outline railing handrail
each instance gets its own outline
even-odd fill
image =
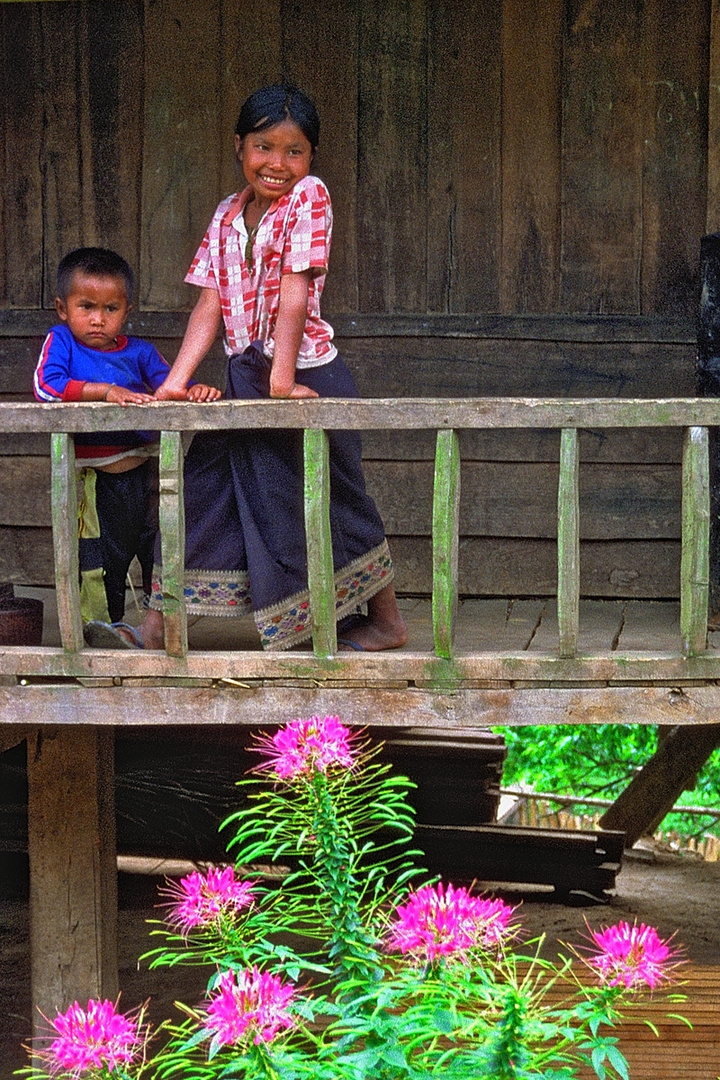
[[[361,430],[392,429],[603,428],[720,426],[720,398],[671,398],[649,399],[600,398],[511,398],[479,397],[458,399],[450,398],[326,399],[226,401],[202,404],[186,402],[155,402],[140,406],[82,402],[74,403],[0,402],[0,433],[60,432],[71,433],[137,429],[185,431],[273,427]]]

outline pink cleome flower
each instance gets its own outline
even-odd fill
[[[410,894],[407,902],[396,909],[395,920],[391,925],[387,945],[391,951],[419,954],[431,963],[441,957],[456,954],[463,955],[469,948],[478,947],[488,949],[497,947],[511,931],[510,920],[515,909],[498,899],[474,897],[464,888],[455,888],[450,884],[445,888],[439,883],[435,886],[426,886]]]
[[[216,991],[208,1000],[205,1028],[213,1033],[212,1046],[215,1050],[224,1045],[233,1046],[251,1034],[254,1044],[269,1043],[280,1031],[293,1027],[294,1021],[286,1009],[294,993],[293,987],[283,983],[279,977],[261,971],[254,967],[237,972],[230,971],[223,974],[217,984]]]
[[[63,1013],[59,1013],[51,1024],[53,1031],[58,1034],[47,1049],[40,1051],[38,1055],[46,1061],[51,1077],[62,1073],[75,1080],[91,1070],[103,1070],[102,1075],[112,1074],[118,1067],[130,1065],[141,1056],[147,1037],[147,1031],[142,1029],[142,1012],[130,1017],[116,1011],[116,1004],[108,1000],[89,1000],[85,1010],[76,1001]]]
[[[231,918],[239,911],[253,904],[253,891],[250,883],[236,879],[233,867],[220,868],[210,867],[206,873],[195,872],[176,882],[169,881],[166,889],[161,891],[172,899],[168,906],[167,922],[185,934],[194,929],[210,927],[224,918]]]
[[[674,965],[668,962],[677,956],[677,951],[670,948],[668,942],[660,938],[655,928],[642,924],[621,922],[613,926],[596,931],[590,931],[591,938],[600,951],[585,960],[599,975],[601,982],[609,986],[623,986],[629,989],[645,985],[652,989],[668,978]]]
[[[310,777],[316,772],[326,773],[331,766],[336,765],[346,769],[352,769],[355,759],[355,751],[353,745],[354,734],[339,721],[339,717],[327,716],[323,718],[315,716],[308,719],[296,719],[279,729],[272,737],[260,736],[255,750],[268,753],[269,757],[257,767],[259,771],[273,771],[279,780],[292,780],[299,776]]]

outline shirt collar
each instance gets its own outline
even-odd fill
[[[231,227],[240,218],[252,195],[252,189],[249,185],[234,196],[223,216],[221,225],[225,227]],[[265,221],[275,214],[279,208],[292,195],[292,191],[272,202],[265,213],[262,220]],[[236,226],[237,231],[244,231],[244,221],[242,230]]]
[[[232,199],[222,218],[222,226],[229,227],[243,210],[249,199],[252,189],[248,186],[242,191],[235,194]]]

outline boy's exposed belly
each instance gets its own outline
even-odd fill
[[[148,460],[147,455],[140,455],[136,456],[132,456],[126,457],[106,465],[98,465],[92,466],[100,471],[104,471],[110,473],[120,473],[134,469]]]

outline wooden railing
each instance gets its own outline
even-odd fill
[[[367,680],[401,678],[422,684],[464,684],[473,679],[585,680],[707,679],[720,677],[720,660],[706,651],[708,588],[709,507],[708,426],[720,425],[720,402],[710,399],[625,400],[621,399],[474,399],[433,399],[268,401],[228,401],[205,405],[166,403],[121,408],[99,403],[46,405],[30,403],[0,404],[0,432],[52,432],[52,511],[57,599],[63,649],[5,650],[0,655],[0,673],[77,676],[92,674],[257,678],[346,678],[349,670]],[[304,429],[305,467],[305,507],[313,636],[313,653],[188,653],[186,612],[183,601],[184,526],[182,488],[182,431],[270,427]],[[632,427],[681,427],[685,431],[682,474],[681,639],[677,653],[651,657],[643,653],[579,656],[580,537],[578,430]],[[437,430],[432,531],[433,573],[432,608],[434,652],[337,654],[329,512],[327,429],[433,429]],[[558,506],[558,646],[555,655],[459,654],[455,646],[461,470],[457,431],[472,428],[555,428],[561,430]],[[137,428],[160,430],[160,516],[164,573],[166,653],[84,650],[79,601],[75,467],[72,433]]]

